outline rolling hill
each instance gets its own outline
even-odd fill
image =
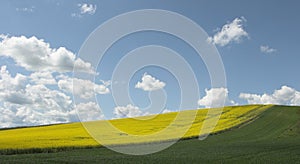
[[[63,124],[57,125],[34,127],[10,129],[0,131],[0,151],[4,149],[21,149],[44,148],[76,147],[99,146],[99,143],[94,140],[85,129],[83,126],[93,129],[102,136],[102,145],[114,145],[134,143],[156,142],[175,139],[180,137],[184,134],[183,138],[198,137],[202,126],[203,122],[207,115],[208,109],[200,109],[198,110],[189,110],[156,115],[140,117],[135,119],[131,118],[112,120],[108,122],[115,127],[115,130],[111,128],[107,125],[107,121],[96,121],[80,123]],[[250,105],[246,106],[225,107],[220,118],[217,125],[213,130],[214,133],[228,129],[246,122],[255,118],[262,112],[271,107],[271,106]],[[158,133],[165,129],[164,133]],[[158,134],[154,138],[152,134]],[[211,116],[212,118],[217,116]]]
[[[184,163],[188,161],[192,163],[206,162],[221,163],[281,163],[285,162],[292,163],[296,163],[300,161],[300,107],[276,106],[245,106],[243,107],[226,107],[218,124],[214,131],[215,133],[202,141],[195,139],[182,140],[167,149],[157,153],[143,156],[132,156],[116,153],[103,147],[84,149],[77,149],[52,153],[27,154],[9,155],[0,155],[0,161],[7,162],[74,162],[79,162],[128,163],[132,162],[163,163]],[[5,130],[1,131],[1,143],[2,149],[9,148],[2,145],[3,141],[3,136],[5,132],[25,135],[27,130],[34,130],[35,128]],[[221,122],[233,117],[235,119],[242,119],[237,123],[226,127]],[[52,127],[67,126],[74,126],[77,124],[67,124],[63,125],[55,125]],[[242,111],[245,108],[249,108],[247,112],[241,112],[245,114],[232,115]],[[185,137],[191,137],[193,133],[192,127]],[[168,116],[176,113],[170,113],[162,116]],[[51,128],[52,126],[46,127],[35,127],[38,128]],[[130,134],[135,132],[131,129]],[[117,121],[127,121],[126,120],[115,120]],[[201,116],[197,113],[197,118]],[[25,142],[20,140],[19,143]],[[236,112],[229,114],[228,112]],[[8,143],[11,141],[8,138]]]

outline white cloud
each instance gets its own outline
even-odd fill
[[[142,78],[142,81],[137,83],[135,86],[135,88],[143,89],[145,91],[152,91],[156,90],[161,89],[166,85],[164,82],[162,82],[154,77],[151,77],[153,76],[146,74],[148,73],[145,73]]]
[[[103,85],[107,87],[111,85],[111,81],[109,79],[108,81],[100,80],[100,81]]]
[[[27,78],[27,77],[21,74],[17,73],[15,77],[12,77],[8,71],[6,66],[1,66],[0,77],[0,91],[3,90],[7,89],[18,90],[23,89],[26,85],[28,79]]]
[[[80,8],[80,13],[83,14],[88,14],[92,15],[96,12],[97,6],[92,4],[88,4],[84,3],[85,4],[78,4],[78,5]]]
[[[71,94],[77,95],[84,99],[88,99],[92,98],[96,94],[108,94],[110,91],[107,87],[106,85],[100,85],[93,82],[89,80],[80,79],[76,78],[73,79],[71,78],[66,77],[58,81],[58,85],[59,89],[64,91],[68,93],[73,93]]]
[[[207,108],[222,107],[225,105],[236,105],[236,103],[228,98],[228,89],[226,88],[211,88],[210,90],[206,89],[206,91],[205,89],[206,95],[198,101],[198,105],[201,106],[203,106]]]
[[[77,105],[76,106],[75,108],[80,117],[80,120],[83,121],[85,121],[100,120],[104,119],[104,116],[101,111],[98,105],[99,104],[97,104],[93,102],[90,102],[86,103],[81,103]]]
[[[277,50],[266,45],[262,45],[261,47],[260,45],[260,51],[263,53],[267,53],[268,54],[277,52]]]
[[[160,112],[151,113],[151,112],[141,110],[138,106],[135,106],[131,104],[126,105],[128,106],[118,106],[114,108],[114,112],[115,118],[129,118],[141,116],[145,116],[155,114],[163,113],[167,113],[174,112],[174,111],[167,109],[165,109]]]
[[[56,90],[52,90],[48,88],[42,84],[30,84],[30,77],[27,77],[21,74],[17,74],[13,77],[8,71],[5,66],[2,65],[0,75],[0,114],[1,112],[0,121],[0,127],[24,126],[39,125],[46,124],[67,122],[76,121],[76,114],[73,109],[72,101],[70,97],[60,91]]]
[[[75,17],[80,18],[83,16],[79,13],[71,13],[71,17]]]
[[[71,96],[73,88],[73,83],[69,73],[73,71],[74,64],[80,72],[91,74],[96,74],[90,63],[85,62],[79,58],[76,58],[76,55],[64,47],[55,48],[51,48],[50,44],[41,39],[39,39],[34,36],[28,38],[24,36],[17,37],[0,34],[0,56],[8,57],[14,60],[15,64],[22,67],[15,70],[25,72],[24,74],[18,73],[10,74],[6,66],[2,64],[0,71],[0,128],[7,127],[40,125],[58,123],[62,123],[78,121],[76,110],[79,111],[84,121],[99,119],[103,118],[101,114],[97,115],[98,106],[90,102],[78,104],[75,109]],[[110,81],[101,81],[104,85],[96,84],[88,80],[80,79],[74,79],[75,87],[73,92],[83,98],[87,99],[91,97],[95,94],[104,94],[109,93],[109,89]]]
[[[0,39],[2,39],[2,40],[7,38],[8,36],[9,35],[1,34],[0,35]]]
[[[6,66],[1,66],[0,73],[0,128],[6,127],[25,126],[41,125],[57,123],[62,123],[78,121],[76,110],[80,114],[82,121],[86,121],[103,119],[103,116],[100,111],[98,106],[94,102],[89,102],[78,104],[75,108],[70,95],[72,91],[72,78],[63,74],[59,74],[57,79],[62,83],[57,83],[50,72],[34,72],[27,76],[17,73],[13,76],[9,73]],[[106,86],[95,84],[90,81],[81,79],[74,79],[76,87],[75,93],[85,98],[87,98],[94,94],[104,94],[110,91],[106,87]],[[56,84],[51,86],[46,87],[46,84]],[[64,93],[65,89],[69,93]],[[94,86],[96,91],[94,93]],[[107,86],[109,82],[106,82]],[[61,89],[60,91],[59,85]]]
[[[245,37],[249,37],[248,33],[245,31],[243,25],[246,20],[244,17],[239,17],[241,18],[236,18],[231,22],[228,23],[223,26],[221,30],[217,30],[219,31],[213,36],[208,38],[208,42],[221,46],[225,46],[232,42],[234,42],[238,43]]]
[[[174,111],[167,109],[165,109],[161,112],[163,113],[167,113],[174,112]]]
[[[126,105],[128,106],[118,106],[114,108],[114,112],[113,112],[116,118],[120,118],[135,117],[144,115],[142,111],[139,109],[140,108],[131,104]]]
[[[79,58],[76,59],[75,54],[68,50],[64,47],[60,47],[57,49],[50,47],[50,44],[41,39],[39,39],[34,36],[28,38],[24,36],[18,37],[7,37],[3,39],[0,43],[0,56],[6,56],[11,58],[20,66],[30,71],[56,72],[72,72],[74,65],[76,65],[76,69],[81,72],[90,73],[95,73],[90,63],[85,62]]]
[[[79,11],[81,12],[77,13],[72,13],[71,16],[73,17],[77,17],[79,18],[83,17],[84,14],[93,15],[95,14],[97,7],[97,6],[93,4],[89,4],[83,3],[85,4],[77,4],[78,8],[79,6]]]
[[[30,13],[34,12],[35,8],[36,7],[32,6],[31,7],[17,8],[16,7],[16,11],[21,12],[26,12]]]
[[[35,83],[36,84],[52,85],[57,84],[56,80],[55,79],[52,74],[53,73],[47,72],[35,72],[30,75],[31,81]]]
[[[1,92],[0,97],[3,101],[8,102],[14,104],[24,105],[25,104],[32,104],[33,102],[28,96],[21,92],[12,91],[10,92],[2,93]]]
[[[280,89],[276,90],[271,94],[266,94],[266,93],[261,95],[255,94],[245,93],[241,93],[239,96],[239,98],[246,100],[250,104],[268,104],[287,105],[300,105],[300,92],[296,90],[293,88],[286,86],[282,86]]]

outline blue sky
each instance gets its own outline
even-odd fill
[[[149,92],[164,89],[167,95],[166,103],[159,112],[179,110],[180,92],[180,87],[174,76],[167,70],[153,66],[146,67],[136,72],[128,84],[130,95],[134,103],[119,106],[114,103],[110,86],[119,82],[111,81],[113,71],[120,59],[129,52],[139,47],[155,44],[170,48],[182,56],[191,66],[196,76],[199,87],[199,107],[217,107],[223,97],[225,105],[248,104],[256,103],[263,104],[275,104],[300,105],[300,76],[298,76],[298,63],[300,59],[298,48],[300,23],[299,18],[299,2],[295,0],[283,1],[238,1],[234,0],[218,1],[211,0],[203,1],[132,1],[66,1],[2,0],[0,7],[0,31],[1,39],[0,50],[1,82],[0,109],[2,115],[0,119],[0,127],[31,125],[74,121],[78,121],[72,98],[74,94],[85,99],[91,98],[90,93],[93,89],[86,87],[95,85],[98,90],[96,92],[103,114],[97,113],[98,108],[89,100],[77,105],[79,111],[91,114],[82,114],[83,120],[110,118],[130,117],[158,112],[156,111],[143,111],[150,103],[148,96]],[[138,32],[124,37],[117,41],[106,53],[102,61],[96,69],[98,73],[94,82],[84,81],[77,79],[78,85],[85,84],[82,88],[72,92],[69,86],[72,76],[72,70],[68,67],[73,63],[81,63],[81,71],[86,73],[92,70],[86,61],[80,61],[78,54],[81,47],[87,38],[97,27],[113,17],[123,13],[143,9],[162,9],[178,13],[190,19],[203,28],[212,40],[210,43],[215,45],[221,57],[225,68],[227,85],[217,88],[212,88],[208,71],[203,61],[192,47],[183,41],[171,35],[160,32],[148,31]],[[38,53],[53,54],[48,58],[37,58],[33,55]],[[37,46],[43,50],[38,49],[33,53],[25,50],[32,45]],[[228,43],[218,36],[229,37]],[[143,82],[142,76],[145,83],[138,88],[137,83]],[[42,97],[48,94],[48,98]]]

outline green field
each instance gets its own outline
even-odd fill
[[[154,154],[142,156],[132,156],[116,153],[105,148],[74,149],[53,153],[22,154],[12,155],[0,155],[0,163],[25,163],[39,163],[43,162],[56,163],[81,163],[85,162],[112,163],[130,163],[134,162],[139,163],[203,163],[209,162],[218,163],[272,163],[300,163],[300,107],[272,106],[265,111],[260,113],[255,119],[247,123],[210,136],[203,141],[196,139],[183,140],[163,151]]]

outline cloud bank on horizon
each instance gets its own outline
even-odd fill
[[[91,74],[95,74],[94,68],[92,68],[90,63],[85,62],[79,58],[72,52],[64,47],[55,48],[51,48],[50,44],[41,39],[36,38],[35,36],[28,38],[24,36],[12,37],[2,35],[2,39],[0,43],[0,57],[4,57],[4,59],[11,59],[15,62],[15,66],[27,73],[17,73],[13,76],[8,70],[6,65],[1,65],[0,80],[0,110],[1,114],[0,121],[0,127],[26,126],[58,123],[79,121],[76,111],[82,111],[86,110],[87,114],[80,120],[90,120],[104,118],[93,114],[99,107],[91,102],[82,103],[76,106],[73,103],[72,94],[77,95],[84,99],[89,99],[96,94],[107,94],[110,92],[107,84],[97,84],[91,81],[83,79],[72,78],[70,74],[73,70],[74,64],[78,65],[79,71]],[[76,87],[73,91],[73,82]]]
[[[292,105],[299,106],[300,104],[300,92],[288,86],[282,86],[281,88],[276,90],[271,94],[267,94],[265,93],[261,95],[258,94],[242,93],[238,96],[242,99],[246,99],[249,104],[267,104],[286,105]]]

